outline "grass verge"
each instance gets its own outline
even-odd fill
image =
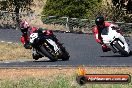
[[[28,59],[32,58],[31,55],[31,50],[28,50],[24,48],[22,44],[16,44],[4,43],[0,43],[0,59],[1,61],[6,60],[10,60],[23,59]]]
[[[82,86],[78,85],[76,81],[76,76],[77,68],[58,68],[54,69],[54,68],[31,69],[26,69],[22,68],[24,69],[0,69],[0,74],[1,72],[0,79],[0,88],[132,88],[132,83],[124,84],[86,84]],[[132,75],[132,68],[130,67],[96,67],[85,67],[87,74],[128,74]]]

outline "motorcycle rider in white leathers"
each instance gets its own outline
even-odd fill
[[[101,44],[103,52],[106,52],[112,50],[110,48],[106,46],[107,45],[103,43],[103,38],[101,36],[102,30],[107,27],[110,27],[118,32],[118,36],[120,40],[121,38],[121,40],[124,44],[126,47],[125,46],[125,51],[129,52],[129,54],[132,54],[132,52],[131,52],[127,43],[125,39],[122,35],[122,33],[119,27],[118,26],[118,25],[112,23],[106,22],[103,16],[100,16],[96,18],[95,21],[96,25],[92,28],[93,33],[96,40],[96,43],[97,41],[100,45]]]

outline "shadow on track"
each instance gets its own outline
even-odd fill
[[[125,57],[127,56],[117,55],[113,55],[109,56],[99,56],[102,57]],[[130,57],[129,55],[128,57]]]

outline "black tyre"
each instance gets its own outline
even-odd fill
[[[129,53],[122,48],[121,46],[118,42],[117,40],[114,45],[119,51],[121,54],[121,55],[125,56],[129,56]]]
[[[54,57],[52,54],[49,54],[51,53],[47,51],[44,46],[40,46],[40,49],[42,53],[43,54],[47,57],[52,61],[57,61],[59,59],[55,58]]]
[[[61,46],[61,58],[64,62],[65,61],[69,60],[70,56],[68,52],[66,51],[65,47]]]

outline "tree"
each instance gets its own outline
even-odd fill
[[[53,16],[51,15],[60,16],[66,16],[72,18],[86,18],[88,17],[88,13],[92,10],[92,8],[102,1],[103,0],[47,0],[46,5],[44,6],[42,14],[48,16]]]
[[[128,0],[127,8],[128,12],[132,13],[132,0]]]
[[[0,2],[0,10],[8,11],[9,12],[14,12],[16,17],[16,21],[19,22],[19,13],[21,9],[21,12],[26,10],[27,11],[32,10],[30,9],[30,5],[34,4],[33,3],[33,0],[3,0],[1,1]]]

